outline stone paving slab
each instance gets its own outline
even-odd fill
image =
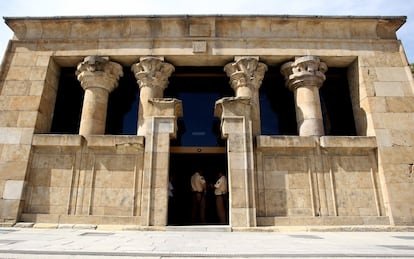
[[[62,228],[53,229],[35,228],[0,228],[0,258],[100,258],[104,257],[135,258],[259,258],[325,258],[329,257],[344,258],[414,258],[414,232],[230,232],[198,231],[181,231],[177,229],[173,231],[129,231]]]

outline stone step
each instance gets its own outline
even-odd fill
[[[166,229],[168,231],[177,231],[196,232],[230,232],[232,231],[230,226],[226,225],[191,225],[187,226],[167,226]]]
[[[355,225],[390,225],[390,220],[388,216],[334,216],[312,217],[298,217],[257,217],[257,222],[258,226],[325,226],[332,226]]]

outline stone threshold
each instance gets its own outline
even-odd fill
[[[103,224],[99,225],[89,224],[68,224],[46,223],[22,222],[14,223],[0,223],[0,228],[22,228],[45,229],[68,229],[98,231],[179,231],[202,232],[414,232],[414,226],[398,226],[390,225],[386,226],[382,225],[349,225],[327,226],[279,226],[257,227],[244,227],[218,226],[214,225],[208,226],[151,226],[129,225],[107,225]]]
[[[231,226],[227,225],[190,225],[186,226],[167,226],[166,229],[168,231],[176,231],[195,232],[231,232],[232,230]]]

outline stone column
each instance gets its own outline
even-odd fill
[[[259,89],[261,85],[264,75],[267,70],[267,66],[263,63],[259,62],[259,57],[247,57],[235,57],[235,62],[227,64],[224,68],[224,70],[229,78],[230,76],[230,82],[231,86],[235,92],[235,97],[249,97],[251,100],[253,131],[253,135],[259,135],[261,130],[260,129],[260,114],[259,93]]]
[[[229,194],[229,222],[232,227],[255,227],[257,224],[256,216],[255,179],[253,143],[251,111],[251,102],[249,97],[230,97],[228,98],[223,98],[217,101],[215,107],[215,116],[221,118],[221,130],[223,137],[227,139],[228,178]]]
[[[296,111],[296,115],[298,131],[300,136],[320,136],[324,135],[324,131],[322,114],[319,93],[319,89],[325,80],[325,75],[323,74],[327,71],[327,67],[325,63],[321,62],[319,58],[315,56],[304,56],[295,58],[295,61],[286,63],[281,67],[281,72],[285,77],[286,81],[286,85],[294,94]]]
[[[84,61],[78,64],[76,73],[77,77],[85,91],[79,134],[82,135],[93,135],[91,134],[99,135],[105,133],[107,106],[109,93],[115,89],[118,85],[118,80],[123,74],[122,66],[114,62],[110,62],[107,57],[93,56],[85,57]]]
[[[138,115],[138,130],[137,134],[141,136],[145,136],[146,120],[148,116],[148,112],[149,108],[148,100],[152,98],[162,98],[164,89],[168,86],[168,79],[174,70],[174,66],[170,64],[165,62],[163,57],[144,57],[140,58],[140,62],[132,65],[131,69],[134,73],[138,83],[140,90],[140,101]]]

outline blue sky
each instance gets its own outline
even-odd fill
[[[30,16],[62,16],[85,15],[146,15],[169,14],[253,14],[290,15],[333,15],[356,16],[407,16],[407,21],[397,33],[398,38],[403,42],[409,62],[414,64],[414,1],[402,0],[299,0],[210,0],[205,1],[187,0],[73,0],[0,0],[0,13],[1,17]],[[0,56],[3,57],[8,40],[13,36],[11,31],[3,21],[0,25]]]

